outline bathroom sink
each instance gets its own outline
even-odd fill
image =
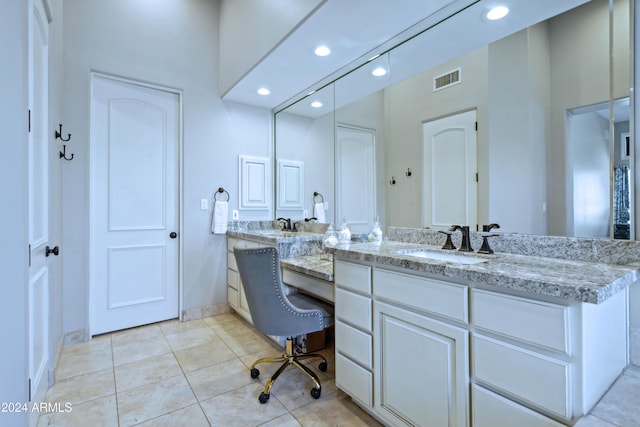
[[[296,237],[309,236],[318,233],[312,233],[301,231],[280,230],[274,229],[267,229],[263,230],[255,230],[250,233],[254,234],[271,237]]]
[[[402,255],[426,259],[462,264],[475,264],[488,261],[488,258],[483,258],[459,254],[437,252],[422,250],[415,250],[413,251],[398,251],[397,254]]]

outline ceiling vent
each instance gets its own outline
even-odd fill
[[[434,92],[448,87],[452,86],[461,82],[461,67],[451,71],[445,74],[438,76],[434,77],[433,90]]]

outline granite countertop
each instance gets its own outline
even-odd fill
[[[635,266],[609,264],[506,253],[482,254],[443,250],[438,246],[390,241],[379,243],[359,243],[347,245],[340,245],[330,249],[336,258],[348,261],[358,261],[374,263],[378,266],[389,266],[422,272],[442,277],[523,291],[535,294],[563,298],[583,302],[598,304],[635,282],[640,276],[640,270]],[[414,250],[424,250],[433,252],[478,258],[487,258],[486,262],[467,264],[438,260],[420,258],[404,253]]]
[[[295,231],[271,229],[259,229],[255,230],[250,230],[242,232],[234,231],[228,231],[227,235],[234,238],[247,239],[272,244],[276,243],[291,242],[321,241],[323,237],[322,233],[309,232],[305,231]]]
[[[316,254],[290,258],[281,258],[280,262],[282,267],[294,271],[313,277],[330,282],[333,282],[333,256],[330,254]]]

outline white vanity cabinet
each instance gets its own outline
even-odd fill
[[[263,244],[247,240],[228,237],[227,240],[227,301],[230,307],[234,310],[246,320],[252,324],[252,321],[248,305],[239,274],[233,250],[235,246],[246,248],[253,248],[265,245]]]
[[[619,291],[599,304],[585,303],[569,299],[532,295],[506,290],[497,291],[477,283],[456,283],[371,263],[338,259],[335,263],[336,351],[336,384],[359,404],[386,425],[495,427],[504,426],[534,427],[572,425],[589,412],[627,365],[627,338],[626,334],[628,290]]]
[[[336,385],[347,393],[362,406],[368,409],[373,408],[373,355],[372,314],[373,310],[371,278],[371,267],[336,260],[334,264],[335,291],[334,295],[335,313],[335,379]]]
[[[590,410],[627,365],[626,320],[626,291],[619,292],[599,305],[568,301],[547,302],[479,289],[471,289],[471,324],[474,331],[472,335],[471,368],[473,387],[473,426],[494,426],[497,419],[518,421],[519,426],[561,426],[556,420],[571,424]]]

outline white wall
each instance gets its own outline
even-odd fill
[[[89,232],[89,104],[90,72],[96,71],[178,89],[183,93],[183,130],[182,189],[183,211],[182,247],[184,293],[183,304],[186,310],[226,303],[226,236],[210,234],[211,211],[200,211],[200,198],[211,200],[218,187],[224,187],[230,194],[230,210],[238,208],[238,154],[271,157],[271,119],[269,111],[221,101],[218,95],[218,2],[206,0],[169,0],[151,3],[142,1],[120,0],[96,1],[64,0],[64,123],[66,131],[74,135],[69,147],[76,157],[64,167],[64,242],[66,250],[64,261],[65,287],[63,304],[65,308],[64,331],[72,337],[83,339],[89,325],[89,272],[88,268]],[[241,213],[241,219],[272,218],[272,211]]]
[[[3,208],[1,217],[5,226],[0,247],[0,266],[2,270],[2,284],[0,288],[0,339],[4,349],[0,354],[0,402],[26,402],[28,395],[26,377],[28,379],[27,336],[28,234],[27,224],[28,212],[27,198],[28,178],[27,160],[28,135],[26,131],[28,118],[27,74],[27,1],[2,2],[0,9],[0,39],[12,43],[0,42],[0,56],[4,64],[0,69],[0,90],[3,95],[0,99],[0,125],[3,130],[3,136],[0,145],[0,177]],[[5,414],[0,414],[0,426],[12,426],[23,425],[26,421],[26,413]]]
[[[488,217],[488,167],[489,145],[487,96],[487,48],[483,47],[410,79],[397,83],[386,90],[389,111],[388,122],[389,126],[386,169],[386,203],[387,224],[395,226],[409,226],[413,227],[421,225],[423,160],[422,145],[422,122],[429,120],[476,108],[479,130],[477,135],[478,169],[480,179],[478,187],[478,219],[481,225],[492,219]],[[462,67],[462,83],[433,93],[433,77],[446,73],[458,67]],[[393,175],[396,179],[396,185],[389,185],[388,181]],[[414,172],[411,177],[404,176],[408,167]]]
[[[543,25],[524,30],[492,44],[488,47],[488,60],[489,160],[489,212],[488,221],[499,223],[502,231],[544,235],[546,229],[545,213],[542,206],[545,201],[545,142],[547,137],[549,101],[549,63],[546,31]]]

